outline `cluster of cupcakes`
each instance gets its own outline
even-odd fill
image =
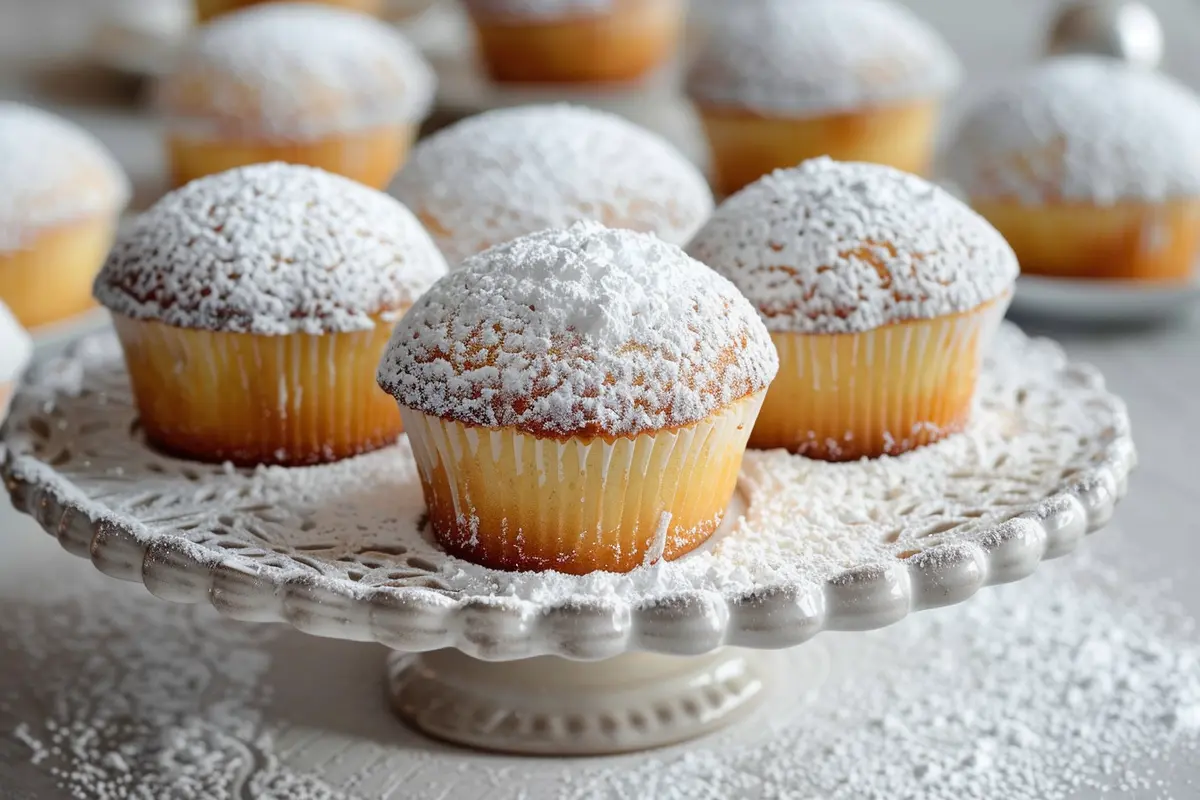
[[[560,104],[481,113],[412,144],[433,96],[433,74],[399,33],[360,11],[319,4],[218,4],[158,90],[176,187],[109,244],[129,188],[109,156],[82,130],[25,106],[0,105],[0,284],[18,320],[31,326],[98,301],[113,314],[146,441],[178,457],[243,466],[314,466],[405,443],[420,473],[432,533],[450,553],[499,569],[625,570],[688,553],[715,533],[731,499],[747,447],[830,461],[897,456],[954,435],[968,425],[983,354],[1007,307],[1021,263],[1039,274],[1172,280],[1190,276],[1200,211],[1200,102],[1164,76],[1104,59],[1074,56],[1052,59],[983,96],[955,133],[943,167],[965,200],[914,174],[931,170],[938,105],[957,79],[955,58],[927,26],[887,0],[756,0],[727,9],[694,63],[688,85],[713,144],[720,206],[700,172],[665,140],[613,115]],[[649,44],[622,60],[583,55],[602,75],[574,74],[570,57],[613,36],[632,46],[626,15],[679,13],[669,0],[477,0],[469,5],[485,45],[525,80],[524,52],[565,80],[622,78],[651,62]]]
[[[1002,316],[1017,273],[1016,258],[997,231],[958,200],[918,177],[885,166],[814,159],[751,184],[717,208],[699,172],[663,140],[613,116],[567,105],[497,111],[461,122],[418,144],[397,184],[402,203],[370,187],[314,168],[277,162],[237,168],[192,181],[163,198],[120,237],[95,282],[95,295],[111,312],[124,350],[144,435],[158,449],[197,460],[292,467],[324,463],[405,442],[418,468],[433,534],[449,553],[496,568],[624,571],[689,552],[715,533],[731,500],[747,446],[830,460],[897,455],[953,434],[966,426],[986,342]]]

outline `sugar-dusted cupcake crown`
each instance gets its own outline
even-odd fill
[[[529,235],[474,256],[434,286],[398,324],[379,370],[379,384],[407,408],[471,425],[515,428],[541,436],[625,436],[691,424],[768,385],[777,370],[777,357],[766,331],[753,309],[729,282],[652,235],[610,229],[583,221],[568,228]]]
[[[730,279],[757,307],[770,330],[809,333],[858,332],[905,320],[931,318],[970,310],[1009,292],[1019,272],[1015,255],[999,233],[981,217],[945,191],[917,177],[888,167],[820,158],[769,175],[727,199],[689,246],[690,254]]]
[[[1200,198],[1200,99],[1195,92],[1163,74],[1099,56],[1075,55],[1050,59],[988,92],[969,110],[955,134],[945,160],[946,177],[973,199],[1010,200],[1028,204],[1062,201],[1080,201],[1105,204],[1123,201],[1159,201],[1178,197]]]
[[[683,245],[712,211],[712,195],[700,171],[664,139],[611,114],[562,104],[503,109],[469,118],[420,142],[396,180],[396,193],[425,223],[452,264],[488,247],[534,231],[567,226],[579,220],[594,220],[615,227],[654,232],[667,241]]]
[[[176,327],[272,335],[302,332],[315,334],[371,329],[377,317],[389,318],[404,309],[447,271],[443,257],[413,215],[396,200],[347,179],[309,167],[272,163],[245,167],[199,179],[165,196],[119,238],[95,282],[95,297],[113,312],[137,319],[156,320]]]
[[[17,250],[43,229],[98,215],[115,216],[124,208],[130,193],[128,180],[114,159],[93,136],[68,121],[36,108],[14,102],[0,102],[0,252]]]
[[[958,82],[960,70],[957,58],[936,31],[901,5],[888,0],[753,0],[724,4],[700,54],[695,58],[687,80],[689,94],[701,103],[784,116],[804,116],[856,110],[868,106],[939,97]]]
[[[158,103],[170,128],[189,135],[266,136],[302,140],[385,125],[418,123],[430,109],[435,85],[434,73],[417,51],[396,29],[369,16],[333,7],[304,3],[267,3],[227,15],[199,29],[178,58],[174,71],[158,86]]]

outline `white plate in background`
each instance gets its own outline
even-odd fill
[[[1200,276],[1185,284],[1159,285],[1125,281],[1079,280],[1023,275],[1018,280],[1012,308],[1018,313],[1048,319],[1081,323],[1135,323],[1176,316],[1195,306],[1200,300]]]

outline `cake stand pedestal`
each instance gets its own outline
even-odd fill
[[[519,753],[577,755],[624,752],[684,741],[733,723],[776,687],[795,697],[819,686],[828,672],[819,646],[804,647],[805,667],[782,678],[769,651],[802,644],[824,630],[858,631],[892,624],[914,611],[963,602],[983,586],[1023,579],[1043,560],[1067,553],[1110,519],[1136,460],[1125,409],[1094,369],[1067,361],[1058,346],[1003,327],[981,374],[975,419],[968,433],[895,459],[830,466],[771,451],[747,453],[736,502],[711,542],[678,560],[643,567],[628,574],[566,575],[493,572],[444,554],[426,529],[419,479],[406,442],[353,460],[304,469],[262,468],[251,470],[179,460],[155,452],[144,444],[119,347],[110,332],[83,339],[63,357],[42,362],[25,377],[3,430],[5,484],[17,509],[29,514],[69,552],[87,558],[110,577],[142,582],[153,595],[169,601],[210,604],[229,618],[286,623],[309,634],[388,646],[388,694],[400,717],[433,737],[475,747]]]
[[[597,662],[582,662],[547,656],[508,662],[482,662],[452,649],[417,655],[394,652],[388,656],[389,689],[393,707],[406,722],[435,738],[488,750],[545,755],[591,755],[635,751],[672,744],[719,730],[758,705],[771,678],[772,659],[754,651],[726,648],[692,657],[632,653]],[[803,676],[810,685],[824,676],[817,671]]]

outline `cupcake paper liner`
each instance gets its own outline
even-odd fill
[[[616,439],[541,438],[513,429],[492,429],[469,426],[401,407],[401,412],[419,471],[435,536],[449,552],[474,562],[501,569],[550,569],[579,574],[597,570],[624,572],[662,557],[671,560],[701,544],[715,531],[734,492],[746,442],[764,398],[762,392],[747,397],[696,424]]]

